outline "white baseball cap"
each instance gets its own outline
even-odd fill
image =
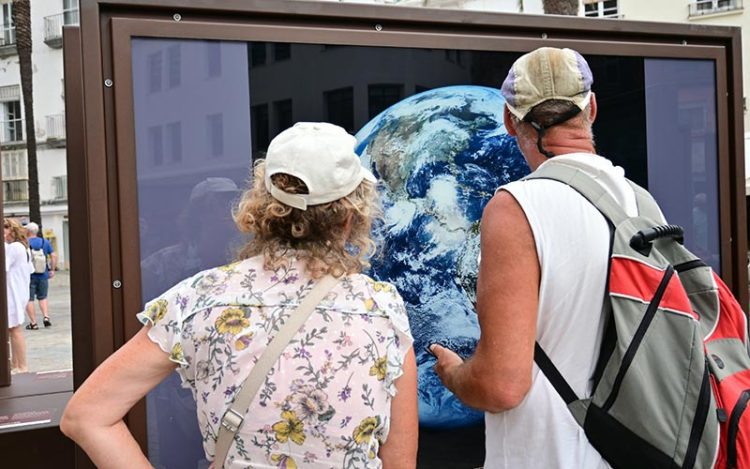
[[[305,211],[308,206],[318,205],[335,201],[353,192],[364,179],[376,184],[376,179],[370,171],[361,165],[360,160],[355,151],[356,139],[341,127],[328,123],[297,122],[294,126],[283,131],[272,140],[267,150],[265,162],[265,185],[270,194],[279,201],[289,206]],[[297,177],[307,186],[309,194],[290,194],[273,185],[271,179],[274,174],[286,174]]]

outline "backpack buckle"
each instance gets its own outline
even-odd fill
[[[221,425],[222,426],[232,433],[236,433],[239,429],[243,422],[244,417],[235,410],[231,408],[226,411],[222,418]]]

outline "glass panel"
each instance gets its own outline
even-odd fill
[[[387,254],[374,259],[370,276],[395,283],[405,300],[413,331],[419,371],[420,423],[420,467],[475,467],[483,464],[483,415],[460,405],[438,382],[424,347],[429,342],[442,339],[469,355],[479,335],[473,305],[476,276],[477,228],[483,209],[497,187],[529,172],[514,142],[504,131],[502,116],[504,101],[497,90],[518,53],[304,44],[133,39],[133,64],[143,300],[149,300],[192,273],[227,262],[238,242],[228,214],[234,192],[204,202],[202,197],[211,185],[241,187],[250,171],[250,156],[261,158],[274,135],[297,121],[331,121],[356,134],[362,159],[384,179],[383,195],[387,224],[379,228]],[[709,143],[715,110],[704,101],[714,82],[690,83],[692,75],[680,77],[680,69],[644,73],[644,59],[631,57],[587,56],[594,75],[599,111],[594,128],[598,152],[624,168],[631,179],[654,190],[670,219],[682,224],[684,219],[671,212],[685,194],[667,184],[702,186],[712,211],[716,213],[715,146]],[[205,468],[192,398],[174,376],[148,396],[150,456],[156,467]],[[652,112],[663,125],[691,130],[682,151],[659,151],[686,135],[654,125]],[[647,93],[661,93],[662,110],[647,109]],[[689,170],[681,180],[663,171],[680,163]],[[177,48],[191,60],[174,67],[169,53]],[[707,231],[718,230],[716,215],[706,218]],[[700,215],[689,212],[691,227],[700,221]],[[206,184],[209,178],[223,178],[223,183]]]
[[[648,137],[648,171],[649,189],[659,203],[668,221],[682,226],[685,231],[685,246],[712,266],[716,273],[720,272],[718,182],[718,156],[716,118],[716,89],[714,65],[713,61],[646,59],[645,64],[646,98]]]
[[[208,267],[224,264],[232,258],[239,241],[230,214],[232,200],[239,196],[238,187],[244,184],[250,164],[250,126],[247,51],[244,43],[134,39],[132,44],[134,104],[135,110],[138,202],[141,248],[142,288],[144,301],[157,296],[180,280]],[[152,463],[158,468],[206,468],[201,436],[198,430],[194,400],[191,392],[181,387],[175,373],[147,396],[149,448]],[[179,56],[191,57],[190,61],[180,61]]]

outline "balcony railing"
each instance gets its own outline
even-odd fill
[[[65,114],[46,115],[46,137],[48,141],[53,140],[57,141],[60,140],[65,140],[66,135],[65,130]]]
[[[689,4],[689,15],[692,17],[712,14],[726,12],[734,10],[742,9],[742,0],[696,0]]]
[[[23,122],[21,118],[4,121],[0,121],[0,144],[6,144],[19,143],[24,141]]]
[[[14,26],[0,25],[0,58],[9,56],[17,54],[16,43],[16,32]]]
[[[63,25],[75,25],[79,24],[79,10],[70,10],[62,13],[48,16],[44,18],[44,42],[51,47],[56,48],[61,48],[62,46]]]
[[[5,203],[12,202],[24,202],[28,201],[28,180],[14,180],[10,181],[3,181],[3,200]]]

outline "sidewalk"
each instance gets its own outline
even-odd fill
[[[70,277],[68,271],[58,271],[54,278],[50,280],[48,298],[50,319],[52,323],[51,327],[45,328],[42,323],[42,314],[35,300],[35,309],[40,330],[24,330],[27,347],[27,359],[30,372],[52,371],[72,369],[72,353],[70,291]]]

